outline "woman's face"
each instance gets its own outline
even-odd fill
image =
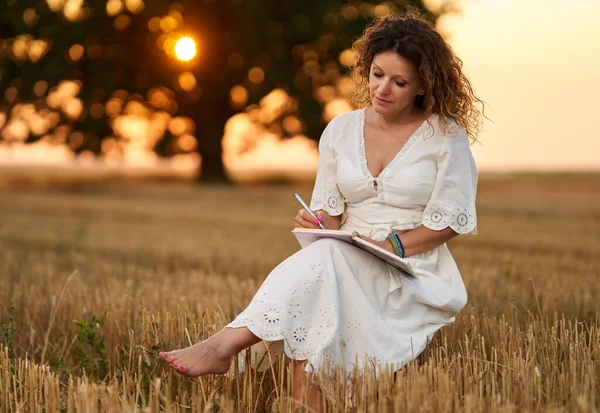
[[[414,102],[416,95],[425,93],[417,70],[411,62],[392,51],[387,51],[375,54],[370,70],[369,81],[371,101],[374,109],[377,113],[387,117],[393,117],[399,114],[404,110],[409,108]]]

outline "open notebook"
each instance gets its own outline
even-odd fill
[[[367,241],[357,237],[353,236],[353,232],[338,230],[331,230],[300,228],[294,228],[292,232],[298,241],[302,248],[322,238],[333,238],[356,246],[368,252],[403,272],[408,276],[415,276],[414,270],[407,261],[390,252]]]

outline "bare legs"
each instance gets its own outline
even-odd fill
[[[184,349],[167,352],[160,352],[160,358],[169,364],[169,366],[181,374],[186,376],[195,377],[210,374],[224,374],[229,370],[232,358],[236,356],[240,351],[262,340],[256,336],[246,327],[241,328],[225,328],[216,334],[205,340]],[[307,361],[291,360],[293,379],[292,397],[298,404],[307,406],[311,412],[323,412],[322,399],[322,394],[318,386],[313,383],[311,375],[303,371]]]
[[[312,380],[312,375],[305,372],[304,368],[307,362],[306,360],[291,360],[292,376],[292,394],[293,398],[299,405],[303,405],[307,407],[309,412],[321,413],[324,409],[323,402],[323,395],[320,389]]]
[[[261,339],[257,337],[247,328],[225,328],[219,332],[207,339],[184,349],[160,353],[160,358],[168,363],[171,368],[184,375],[194,377],[210,374],[224,374],[229,370],[231,363],[231,359],[237,355],[240,351],[248,347],[261,341]]]

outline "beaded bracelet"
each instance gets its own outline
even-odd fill
[[[389,236],[389,238],[392,238],[397,248],[396,247],[396,251],[397,255],[401,258],[405,258],[405,252],[404,247],[402,243],[398,234],[394,233]]]
[[[391,236],[386,239],[390,242],[391,246],[392,244],[394,254],[397,255],[398,255],[398,249],[395,242],[391,239]]]

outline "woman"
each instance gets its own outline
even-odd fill
[[[319,240],[289,257],[271,272],[247,308],[223,330],[206,340],[183,350],[160,354],[178,372],[191,376],[225,373],[238,352],[251,346],[259,356],[266,342],[273,350],[285,351],[301,376],[324,364],[340,364],[346,368],[372,361],[398,369],[421,353],[435,331],[452,322],[466,303],[467,295],[459,271],[445,243],[460,233],[476,233],[475,197],[478,174],[469,146],[469,139],[475,140],[480,123],[479,101],[461,70],[461,62],[430,24],[413,11],[403,16],[387,16],[372,24],[354,46],[360,103],[371,103],[369,107],[338,116],[328,124],[319,142],[320,159],[311,205],[327,228],[356,231],[365,239],[406,258],[418,276],[411,278],[366,252],[336,240]],[[295,218],[296,227],[317,228],[317,224],[306,211],[300,210]]]

